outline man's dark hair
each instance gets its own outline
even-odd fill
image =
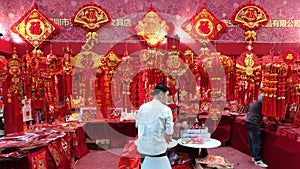
[[[154,89],[153,95],[157,95],[161,92],[166,93],[168,90],[170,93],[170,89],[165,85],[161,83],[160,83],[156,85]]]

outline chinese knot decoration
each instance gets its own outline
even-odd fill
[[[213,40],[217,38],[220,34],[224,32],[227,28],[226,24],[214,16],[214,14],[207,9],[205,3],[203,3],[202,7],[199,12],[194,15],[191,19],[187,21],[182,25],[182,29],[189,34],[196,40],[201,41],[204,39],[202,38],[208,38],[209,40]]]
[[[268,13],[261,7],[260,6],[253,3],[252,0],[250,0],[247,4],[241,5],[234,13],[230,20],[234,24],[239,24],[239,26],[245,29],[246,29],[245,36],[245,41],[255,41],[256,39],[256,32],[253,30],[255,30],[263,25],[266,25],[269,21],[270,19]]]
[[[53,34],[54,35],[58,33],[60,29],[58,25],[56,24],[40,11],[38,10],[37,9],[36,3],[34,3],[34,5],[32,9],[27,12],[24,16],[11,27],[11,30],[33,46],[34,48],[38,48],[46,39],[51,39]]]
[[[172,34],[174,30],[174,25],[171,23],[165,20],[162,16],[158,14],[156,10],[154,10],[152,4],[151,4],[150,8],[146,14],[145,14],[141,20],[139,20],[137,24],[133,25],[129,28],[130,32],[138,36],[141,40],[145,40],[148,46],[152,47],[156,47],[157,46],[164,40],[166,35]]]
[[[93,4],[86,4],[79,8],[75,14],[71,19],[72,24],[75,26],[79,26],[83,28],[89,32],[94,32],[101,28],[103,26],[111,22],[111,19],[109,13],[103,8],[99,5]]]
[[[235,94],[239,93],[240,95],[241,96],[237,97],[241,99],[242,106],[245,103],[251,103],[254,99],[258,97],[259,89],[261,78],[260,79],[261,73],[261,66],[257,56],[252,52],[251,51],[247,51],[243,53],[242,53],[236,61],[236,75],[237,79],[235,80],[239,83],[235,86],[236,91]]]

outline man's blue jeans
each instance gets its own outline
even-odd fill
[[[247,122],[245,122],[247,130],[248,130],[248,140],[250,152],[251,156],[257,161],[262,159],[260,153],[262,145],[262,143],[260,127],[258,124],[254,124]]]

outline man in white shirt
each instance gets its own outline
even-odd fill
[[[173,121],[172,112],[170,108],[166,104],[168,97],[170,91],[168,87],[163,84],[157,84],[155,88],[153,93],[154,97],[152,101],[144,104],[139,108],[138,114],[136,120],[136,125],[138,129],[138,138],[135,142],[138,152],[144,157],[160,158],[161,157],[167,158],[166,153],[167,148],[167,144],[172,141],[173,129],[173,125],[174,125]],[[170,163],[167,164],[170,165],[166,168],[171,168]]]

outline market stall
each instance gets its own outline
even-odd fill
[[[84,156],[89,152],[86,146],[86,136],[81,124],[73,124],[68,124],[46,125],[40,125],[32,126],[29,132],[14,133],[6,135],[5,137],[0,138],[0,153],[1,151],[0,162],[1,168],[28,168],[28,169],[41,167],[48,168],[58,168],[65,169],[74,168],[75,162]]]
[[[270,167],[283,167],[278,154],[285,154],[285,161],[290,164],[294,164],[299,154],[298,148],[291,149],[289,145],[298,147],[300,118],[300,63],[298,37],[299,20],[281,11],[299,12],[294,7],[292,0],[283,1],[283,6],[276,8],[272,2],[249,2],[240,3],[230,0],[223,2],[206,2],[182,1],[120,2],[93,2],[87,3],[82,0],[67,2],[49,2],[37,0],[32,3],[13,0],[9,3],[3,3],[3,9],[10,9],[14,12],[4,12],[0,15],[6,23],[0,24],[1,32],[5,24],[8,29],[3,33],[4,39],[0,39],[0,131],[4,131],[5,136],[0,135],[0,144],[4,149],[0,154],[3,166],[33,165],[32,159],[43,156],[49,168],[71,168],[75,159],[79,159],[87,153],[84,133],[95,143],[108,142],[112,148],[124,146],[130,138],[136,138],[135,117],[140,106],[152,99],[152,90],[157,83],[163,83],[170,88],[170,98],[166,104],[172,109],[175,139],[183,137],[189,131],[207,127],[207,135],[220,141],[222,146],[229,145],[249,155],[245,125],[237,117],[243,116],[247,111],[247,107],[262,94],[263,98],[263,113],[276,130],[271,131],[265,128],[263,133],[264,141],[263,157]],[[51,127],[51,131],[31,135],[38,144],[34,145],[4,142],[16,133],[32,133],[37,126]],[[61,144],[72,145],[67,153],[67,159],[60,155],[57,159],[50,149],[55,149]],[[56,124],[71,125],[74,121],[83,125],[61,133],[62,126]],[[39,144],[40,139],[49,136],[52,140]],[[194,143],[204,144],[202,137]],[[171,7],[171,14],[165,11]],[[22,43],[16,42],[16,35]],[[58,138],[52,138],[54,132]],[[8,149],[17,145],[17,149]],[[80,145],[73,145],[78,141]],[[64,153],[59,150],[58,154]]]

